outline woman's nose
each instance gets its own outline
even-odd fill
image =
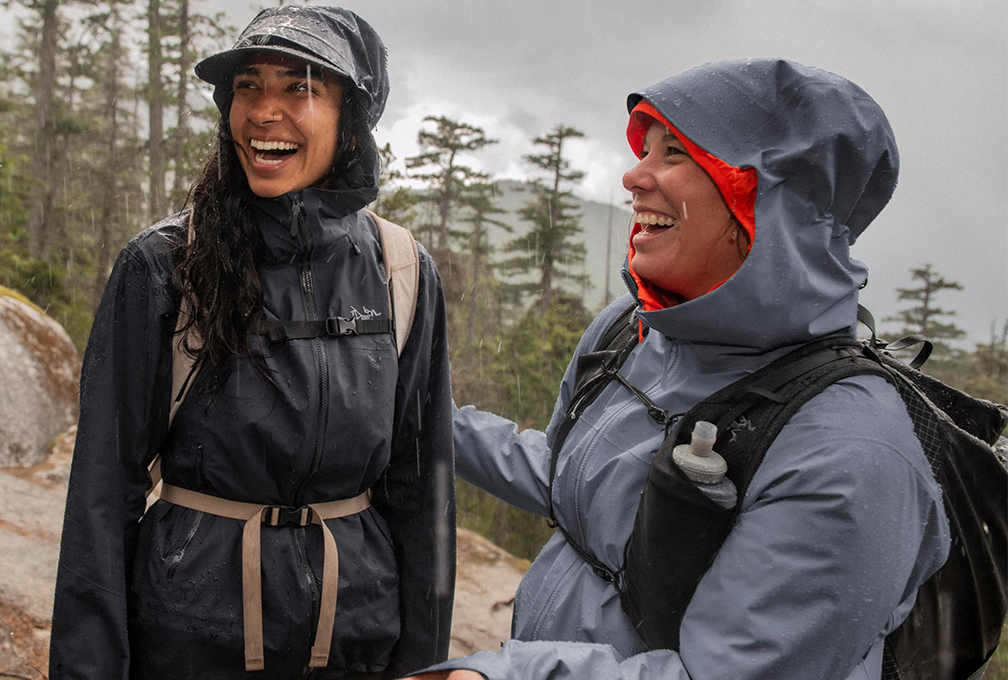
[[[282,113],[278,98],[267,90],[260,93],[249,110],[248,116],[250,121],[258,125],[267,125],[271,123],[278,122],[282,119]]]
[[[646,166],[646,156],[623,175],[622,181],[624,188],[632,193],[637,193],[641,191],[647,191],[654,188],[654,180],[653,176]]]

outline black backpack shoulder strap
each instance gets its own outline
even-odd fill
[[[887,370],[863,351],[860,343],[853,339],[835,338],[816,342],[791,352],[758,371],[726,387],[696,405],[679,420],[653,459],[625,554],[624,585],[621,591],[622,606],[649,648],[678,649],[681,620],[698,585],[727,536],[742,505],[728,511],[707,498],[673,461],[672,452],[676,445],[688,443],[695,423],[702,420],[718,424],[717,450],[728,462],[728,474],[742,499],[769,446],[797,410],[833,382],[853,375],[874,374],[890,380]]]

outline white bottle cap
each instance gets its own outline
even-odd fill
[[[677,445],[673,450],[673,460],[684,472],[688,478],[696,482],[707,484],[715,484],[723,479],[727,471],[727,464],[723,457],[713,450],[713,445],[716,440],[717,426],[705,421],[698,421],[695,426],[690,444]]]

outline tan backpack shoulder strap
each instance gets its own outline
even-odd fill
[[[189,318],[189,309],[184,295],[181,299],[179,313],[171,342],[172,351],[171,364],[172,373],[171,402],[168,420],[168,429],[170,429],[178,411],[194,382],[200,366],[191,355],[186,352],[183,345],[184,336],[182,329]],[[161,480],[160,466],[161,467],[160,453],[155,456],[148,469],[151,480],[151,484],[146,493],[148,498]],[[190,243],[194,235],[192,221],[190,216],[188,234]],[[195,330],[190,329],[190,333],[195,335]]]
[[[386,271],[389,278],[389,302],[395,324],[395,329],[397,352],[401,355],[414,321],[419,287],[419,259],[416,241],[408,230],[385,219],[368,210],[368,214],[374,221],[377,227]]]

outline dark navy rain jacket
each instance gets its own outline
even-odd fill
[[[148,464],[160,450],[166,483],[237,501],[292,506],[349,498],[372,488],[372,506],[359,514],[327,521],[339,549],[339,592],[329,665],[309,677],[336,678],[348,671],[403,673],[447,656],[454,574],[454,506],[449,373],[442,288],[431,259],[421,247],[418,301],[414,326],[399,359],[391,334],[296,340],[276,344],[256,335],[252,349],[264,356],[275,386],[243,355],[220,392],[211,395],[201,372],[168,432],[171,380],[171,341],[180,301],[170,281],[184,236],[184,216],[176,216],[137,235],[117,259],[95,320],[83,368],[81,414],[67,504],[53,618],[51,678],[244,678],[241,573],[241,522],[157,501],[143,517]],[[270,200],[256,200],[253,214],[269,252],[260,269],[266,319],[307,320],[313,309],[316,317],[389,316],[384,267],[375,225],[353,193],[308,189]],[[263,613],[266,669],[260,678],[302,677],[307,666],[319,609],[323,547],[320,527],[262,528]]]

